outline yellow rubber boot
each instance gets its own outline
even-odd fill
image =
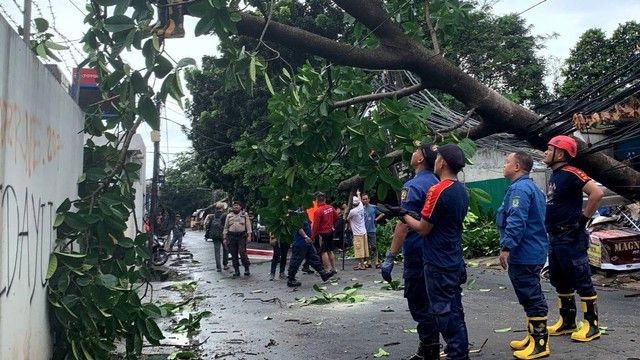
[[[513,356],[518,359],[528,360],[542,358],[550,355],[549,342],[549,333],[546,325],[547,321],[547,317],[531,317],[529,321],[528,327],[530,335],[530,340],[526,348],[514,352]]]
[[[522,350],[526,348],[531,339],[529,331],[523,340],[514,340],[510,342],[510,347],[514,350]],[[528,327],[528,320],[527,322],[527,329]]]
[[[576,321],[576,305],[574,293],[568,294],[558,294],[558,304],[560,317],[556,323],[548,327],[549,334],[553,336],[567,334],[575,332],[577,330]]]
[[[584,315],[584,320],[582,328],[579,331],[575,332],[571,335],[571,339],[575,341],[586,342],[600,338],[601,333],[599,329],[597,303],[597,295],[581,298],[582,308]]]

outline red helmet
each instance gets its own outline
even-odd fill
[[[575,158],[577,154],[577,145],[576,140],[568,136],[563,135],[559,135],[552,138],[547,144],[557,148],[562,149],[566,151],[570,157]]]

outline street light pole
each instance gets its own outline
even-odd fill
[[[150,231],[148,243],[149,249],[151,252],[153,248],[153,237],[155,232],[157,212],[158,182],[159,171],[160,147],[160,140],[161,136],[160,131],[154,129],[151,133],[151,139],[154,145],[153,172],[151,188],[150,211],[149,210],[150,217],[149,221],[150,227]]]

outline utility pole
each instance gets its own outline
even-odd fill
[[[23,39],[29,49],[31,48],[30,39],[31,27],[30,22],[31,24],[31,0],[24,0],[24,5],[23,28]]]
[[[161,135],[159,130],[153,130],[150,135],[154,146],[153,168],[153,172],[151,188],[150,211],[149,210],[150,218],[149,222],[150,224],[150,231],[148,243],[149,249],[151,252],[153,248],[153,239],[155,231],[156,223],[157,211],[158,183],[159,169],[160,147],[160,143]]]

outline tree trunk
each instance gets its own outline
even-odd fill
[[[443,57],[416,43],[408,37],[393,22],[384,11],[379,0],[333,0],[337,5],[368,27],[375,34],[379,41],[378,47],[374,49],[355,48],[297,28],[271,21],[264,34],[264,39],[278,43],[328,59],[335,64],[360,68],[383,70],[405,70],[415,73],[428,88],[440,90],[453,96],[469,108],[475,108],[475,112],[480,116],[481,124],[469,134],[475,140],[495,133],[506,132],[528,142],[536,149],[545,150],[549,139],[529,131],[530,127],[538,121],[538,115],[527,109],[512,102],[445,60]],[[593,178],[618,194],[636,200],[640,199],[640,173],[603,154],[599,153],[576,158],[572,163],[582,169]],[[264,29],[265,19],[244,13],[241,21],[237,23],[238,33],[259,39]]]

